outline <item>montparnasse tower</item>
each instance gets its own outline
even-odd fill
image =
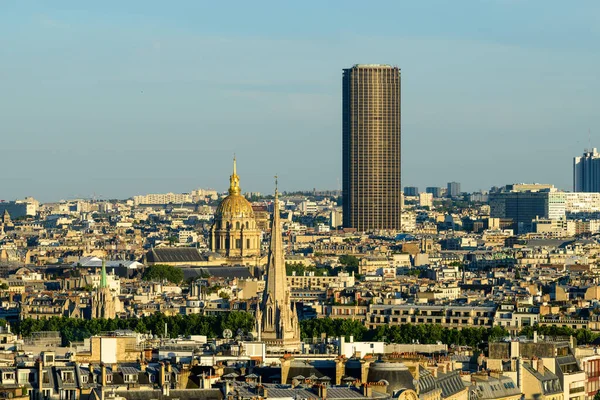
[[[233,163],[233,172],[230,178],[230,184],[228,195],[218,205],[210,231],[211,251],[218,253],[226,257],[256,257],[260,256],[261,244],[261,231],[257,228],[253,209],[251,203],[241,194],[240,179],[237,170],[236,159],[234,156]]]
[[[275,194],[273,216],[266,279],[266,285],[261,303],[258,305],[256,318],[259,341],[263,341],[269,348],[291,351],[299,349],[300,345],[300,329],[295,304],[291,304],[289,288],[286,283],[286,273],[282,231],[279,213],[278,191],[276,187]]]
[[[342,84],[342,129],[343,201],[343,225],[347,228],[353,228],[359,231],[388,230],[401,230],[401,80],[400,69],[389,65],[375,64],[358,64],[344,70]]]

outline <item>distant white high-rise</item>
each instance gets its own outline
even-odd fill
[[[583,156],[578,157],[574,157],[573,170],[573,192],[600,192],[600,153],[598,153],[596,148],[585,150]]]

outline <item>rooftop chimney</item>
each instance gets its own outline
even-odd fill
[[[106,370],[106,366],[104,363],[100,363],[101,375],[100,373],[101,383],[102,386],[106,386],[107,381],[106,378],[106,374],[107,374]]]
[[[362,393],[364,397],[371,398],[372,396],[372,389],[369,383],[364,383],[362,387]]]
[[[322,384],[321,383],[318,387],[318,394],[320,398],[324,400],[327,399],[327,386]]]
[[[544,362],[542,358],[539,358],[537,361],[537,367],[536,365],[537,370],[540,374],[544,375],[545,369]]]

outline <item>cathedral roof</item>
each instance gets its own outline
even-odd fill
[[[176,262],[180,263],[205,261],[205,259],[196,248],[188,248],[184,247],[180,248],[172,248],[167,247],[163,248],[154,248],[147,252],[145,256],[145,261],[148,263],[169,263]]]
[[[233,172],[230,178],[230,182],[229,195],[223,199],[217,208],[215,215],[216,218],[223,217],[254,217],[254,212],[251,204],[241,193],[241,189],[239,185],[239,177],[236,171],[236,161],[234,157]]]

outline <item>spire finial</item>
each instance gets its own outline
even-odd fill
[[[275,192],[278,193],[278,176],[276,175],[274,176],[275,180]]]
[[[239,195],[241,193],[241,189],[239,185],[239,177],[237,174],[237,165],[235,153],[234,152],[233,165],[233,172],[231,176],[230,177],[230,183],[229,194]]]
[[[105,260],[103,258],[102,262],[101,273],[100,288],[104,288],[108,287],[107,281],[106,266]]]

